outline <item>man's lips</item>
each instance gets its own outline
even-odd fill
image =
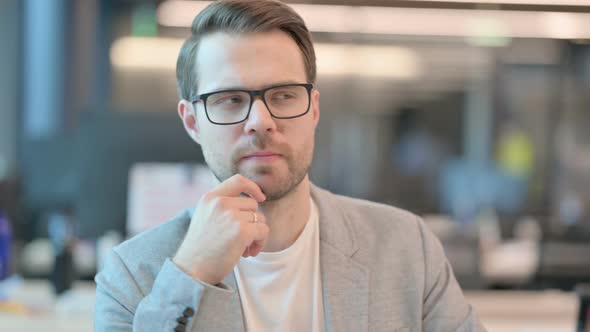
[[[282,157],[282,155],[278,153],[267,151],[259,151],[261,152],[257,152],[249,154],[248,154],[242,157],[241,160],[263,161],[273,161],[278,159]]]

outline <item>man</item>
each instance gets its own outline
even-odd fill
[[[319,93],[313,85],[316,77],[315,57],[310,35],[301,18],[287,6],[277,1],[263,0],[215,1],[194,19],[191,36],[181,50],[177,65],[177,78],[180,97],[178,111],[187,133],[201,146],[206,162],[220,183],[216,188],[202,197],[195,207],[163,225],[138,236],[115,248],[104,269],[96,276],[97,288],[95,327],[97,331],[476,331],[484,330],[463,296],[439,243],[420,219],[409,213],[387,206],[335,195],[312,185],[308,177],[314,146],[314,132],[319,119]]]

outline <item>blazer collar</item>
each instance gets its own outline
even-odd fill
[[[311,184],[311,195],[319,210],[320,230],[320,241],[326,243],[335,248],[347,257],[352,257],[358,249],[358,242],[351,222],[344,206],[336,200],[336,195],[328,191]]]
[[[350,217],[346,210],[347,206],[338,201],[336,195],[312,185],[311,190],[312,197],[318,206],[320,225],[320,266],[322,278],[322,287],[325,323],[327,331],[367,331],[368,327],[369,291],[369,284],[370,274],[367,268],[355,260],[353,256],[359,249],[357,240]]]

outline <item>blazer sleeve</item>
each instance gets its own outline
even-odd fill
[[[464,332],[485,332],[486,330],[481,323],[472,307],[467,302],[450,266],[440,242],[432,232],[428,229],[423,220],[418,220],[423,246],[425,279],[423,303],[423,331],[430,332],[445,332],[449,331]]]
[[[179,324],[179,318],[186,317],[180,321],[186,321],[184,331],[191,331],[193,323],[201,306],[206,305],[208,301],[222,300],[233,292],[225,288],[217,287],[201,282],[190,277],[177,267],[168,257],[159,271],[149,292],[144,292],[137,280],[150,279],[150,275],[143,275],[139,272],[132,274],[119,254],[115,250],[109,256],[102,271],[95,276],[96,286],[96,297],[94,323],[94,330],[98,332],[105,331],[112,332],[135,331],[174,331]]]

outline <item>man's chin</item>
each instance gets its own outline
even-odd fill
[[[259,182],[272,182],[277,180],[277,170],[268,166],[247,166],[245,167],[243,166],[238,168],[238,173],[253,181],[257,183]]]
[[[279,178],[272,174],[265,173],[249,172],[241,172],[239,173],[256,183],[263,191],[268,190],[272,191],[277,184],[281,182]]]
[[[250,172],[241,172],[239,173],[251,180],[258,185],[267,198],[267,201],[276,200],[281,198],[287,194],[292,188],[289,188],[288,181],[272,173]]]

